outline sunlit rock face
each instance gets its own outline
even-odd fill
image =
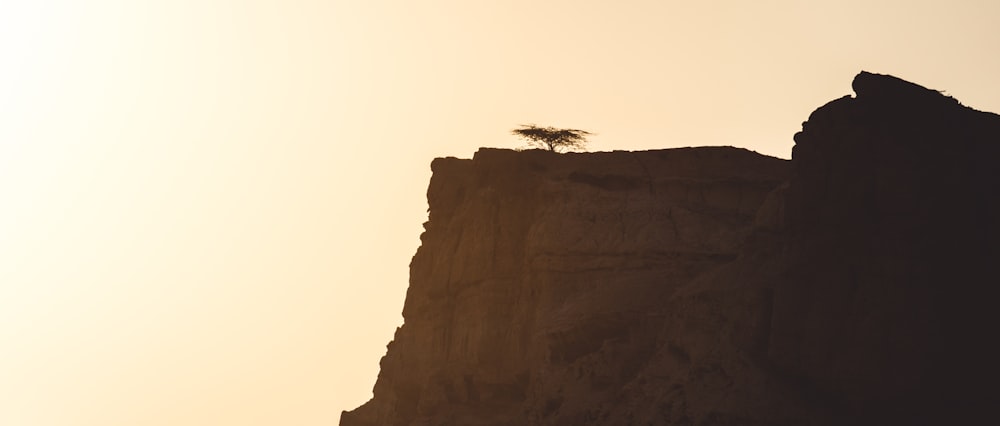
[[[411,263],[411,282],[403,312],[405,321],[388,349],[372,401],[344,417],[341,424],[579,424],[594,420],[634,380],[657,351],[658,333],[671,314],[667,309],[669,298],[695,278],[735,259],[762,201],[787,176],[788,162],[736,148],[710,147],[656,151],[568,154],[534,151],[480,150],[472,160],[439,159],[432,162],[433,176],[428,193],[430,215],[420,248]]]
[[[472,160],[436,159],[428,194],[430,212],[421,246],[411,262],[411,280],[403,312],[405,322],[389,345],[371,401],[341,416],[341,425],[756,425],[918,424],[972,418],[990,399],[979,387],[992,382],[994,324],[988,308],[996,298],[1000,188],[997,168],[1000,121],[996,115],[974,111],[939,93],[891,77],[863,73],[854,80],[857,96],[836,100],[815,111],[797,136],[791,163],[729,146],[652,151],[572,154],[481,149]]]

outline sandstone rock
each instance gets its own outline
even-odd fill
[[[539,151],[480,150],[472,160],[438,159],[431,164],[434,172],[428,193],[430,215],[420,248],[411,263],[411,282],[404,310],[404,322],[383,362],[373,401],[343,416],[342,424],[578,424],[594,419],[595,409],[620,393],[656,351],[656,337],[669,312],[665,308],[672,293],[703,272],[735,259],[758,208],[770,191],[787,177],[787,162],[737,148],[716,147],[639,152],[561,154]]]
[[[864,417],[918,423],[951,423],[972,411],[979,392],[991,386],[984,367],[992,364],[993,344],[983,337],[993,334],[990,308],[996,299],[998,278],[994,265],[1000,258],[997,248],[1000,213],[1000,116],[965,108],[952,98],[891,76],[862,73],[853,82],[858,97],[839,99],[815,111],[796,139],[792,162],[794,171],[787,200],[789,235],[785,244],[792,255],[776,283],[770,359],[784,371],[825,392],[838,411],[857,413]]]
[[[403,314],[405,321],[388,347],[371,401],[341,416],[341,425],[737,425],[941,424],[970,422],[989,408],[988,386],[995,380],[992,307],[996,294],[1000,207],[1000,117],[961,106],[952,98],[890,76],[862,73],[853,82],[858,96],[835,100],[815,111],[797,135],[791,163],[728,146],[638,152],[574,153],[481,149],[472,160],[436,159],[428,192],[430,212],[421,246],[411,263],[411,279]]]

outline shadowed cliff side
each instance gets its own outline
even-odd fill
[[[341,425],[475,425],[686,424],[719,425],[943,423],[972,419],[988,406],[985,385],[993,383],[992,319],[988,309],[995,297],[998,226],[1000,117],[961,106],[954,99],[890,76],[862,73],[853,81],[857,96],[838,99],[814,111],[797,136],[791,163],[731,147],[578,154],[481,149],[472,160],[436,159],[428,195],[430,214],[420,248],[411,263],[411,279],[403,314],[405,321],[388,348],[371,401],[341,416]]]
[[[784,248],[793,254],[776,284],[770,358],[779,368],[824,393],[837,412],[858,413],[874,423],[953,424],[971,420],[987,406],[987,391],[995,382],[994,319],[991,312],[997,298],[1000,223],[1000,116],[963,107],[954,99],[894,77],[861,72],[852,82],[857,97],[836,99],[815,111],[796,136],[793,158],[794,173],[788,193],[788,233]]]

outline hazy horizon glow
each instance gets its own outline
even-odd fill
[[[788,159],[793,135],[816,107],[850,93],[851,78],[861,70],[891,74],[945,92],[977,110],[1000,111],[1000,36],[994,22],[1000,3],[972,0],[947,3],[903,1],[830,3],[790,1],[692,3],[673,1],[511,1],[487,5],[456,1],[239,1],[11,0],[0,7],[0,424],[21,426],[92,425],[328,425],[369,398],[386,345],[400,322],[409,264],[426,216],[425,193],[433,157],[471,157],[479,146],[515,148],[522,144],[508,132],[523,122],[593,131],[591,151],[635,150],[704,145],[733,145]]]

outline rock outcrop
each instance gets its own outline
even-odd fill
[[[436,159],[428,194],[430,212],[421,246],[411,262],[411,279],[400,326],[383,359],[372,401],[341,416],[341,425],[731,425],[938,424],[973,419],[989,406],[995,354],[991,344],[1000,227],[1000,116],[970,109],[939,93],[889,76],[861,73],[854,81],[855,96],[836,100],[814,111],[797,136],[791,163],[730,146],[581,154],[481,149],[472,160]]]

